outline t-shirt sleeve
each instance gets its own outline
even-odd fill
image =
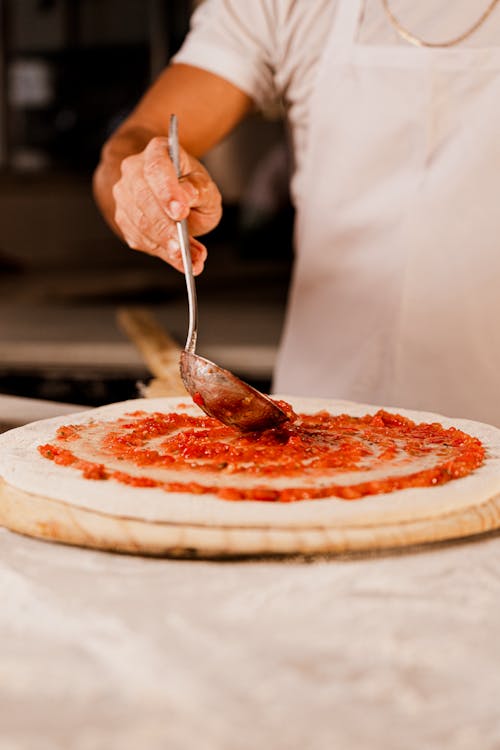
[[[252,98],[258,108],[267,111],[272,111],[275,107],[278,96],[275,88],[274,77],[274,39],[276,31],[275,4],[270,0],[205,0],[192,15],[190,30],[180,50],[173,58],[173,62],[187,64],[202,68],[223,78],[239,88]]]

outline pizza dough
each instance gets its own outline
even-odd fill
[[[436,487],[412,488],[350,501],[334,498],[301,501],[294,503],[271,503],[256,501],[229,502],[212,495],[194,495],[183,493],[167,493],[161,489],[130,487],[110,480],[94,481],[83,478],[77,469],[56,465],[39,454],[38,446],[53,440],[57,429],[63,425],[87,423],[91,420],[112,420],[134,411],[155,412],[183,411],[195,415],[202,414],[188,399],[162,398],[133,400],[30,424],[0,436],[0,475],[8,485],[33,495],[52,499],[69,505],[121,519],[227,529],[311,530],[321,528],[349,529],[436,519],[481,505],[500,493],[500,430],[485,424],[447,418],[432,414],[387,408],[389,412],[398,413],[417,422],[439,422],[445,427],[455,427],[480,439],[487,450],[486,462],[469,476]],[[347,402],[285,397],[298,413],[314,413],[321,410],[358,416],[376,412],[380,407]]]

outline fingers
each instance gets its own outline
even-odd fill
[[[188,219],[189,231],[194,234],[203,234],[213,229],[220,220],[222,213],[220,192],[206,170],[199,161],[180,148],[180,163],[182,178],[178,179],[173,164],[168,155],[168,138],[153,138],[144,151],[144,177],[160,205],[172,220]]]
[[[120,222],[123,234],[127,243],[132,249],[139,250],[158,257],[179,271],[184,273],[184,267],[180,245],[178,239],[173,237],[168,240],[167,243],[160,244],[153,241],[138,232],[136,226],[126,213],[120,215]],[[190,252],[193,271],[194,275],[199,275],[203,270],[207,255],[207,251],[204,245],[194,238],[190,237]]]
[[[188,185],[182,185],[179,181],[173,164],[168,155],[168,139],[158,137],[151,140],[144,151],[143,172],[144,178],[151,191],[156,198],[159,204],[170,218],[174,220],[186,219],[190,209],[190,201],[194,199],[193,189]]]
[[[153,196],[148,191],[139,174],[137,180],[130,186],[122,184],[116,191],[117,195],[117,205],[115,218],[129,247],[157,256],[180,271],[184,271],[181,251],[176,224],[167,218],[164,213],[159,209]],[[190,249],[193,271],[196,276],[202,272],[207,255],[206,248],[198,241],[190,237]]]
[[[193,273],[195,276],[200,274],[203,270],[205,261],[207,257],[207,251],[204,245],[194,238],[190,238],[190,248],[189,246]],[[171,265],[177,270],[184,273],[184,267],[180,245],[177,243],[177,249],[173,250],[170,246],[166,251],[162,248],[153,253]]]
[[[195,235],[204,234],[212,230],[220,221],[222,214],[222,201],[220,193],[216,185],[210,177],[204,167],[199,162],[195,162],[193,170],[180,180],[180,185],[185,186],[190,185],[194,192],[194,198],[190,202],[190,212],[188,218],[188,226],[191,233]]]
[[[125,238],[130,243],[125,231],[135,240],[135,244],[139,246],[135,249],[141,249],[139,241],[143,238],[146,247],[159,247],[173,255],[179,248],[176,225],[158,201],[145,180],[141,163],[137,162],[128,168],[128,179],[123,180],[115,187],[116,207],[116,219],[121,222]]]
[[[179,271],[184,273],[184,267],[181,249],[177,233],[169,235],[167,240],[163,239],[161,243],[149,238],[138,230],[136,224],[125,211],[118,211],[117,216],[125,241],[132,248],[158,257],[171,265]],[[199,275],[203,270],[207,255],[207,251],[204,245],[194,238],[189,238],[192,267],[194,275]]]
[[[198,161],[181,150],[181,168],[189,173],[178,181],[175,169],[168,155],[168,140],[164,138],[153,138],[142,153],[127,157],[121,164],[121,178],[112,189],[115,202],[115,220],[126,242],[132,248],[158,256],[179,270],[183,270],[179,241],[175,222],[187,218],[190,234],[199,234],[208,232],[219,222],[221,214],[221,201],[219,191],[204,168]],[[190,237],[190,246],[194,274],[198,274],[202,271],[207,252],[205,246]]]

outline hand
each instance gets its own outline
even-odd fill
[[[218,224],[222,213],[220,192],[201,163],[181,148],[180,153],[181,179],[177,178],[175,170],[168,153],[168,138],[155,136],[141,153],[126,157],[121,164],[121,177],[112,188],[115,202],[115,221],[124,239],[131,248],[158,256],[177,269],[183,272],[183,265],[175,220],[187,219],[190,236],[190,248],[194,274],[202,272],[207,253],[206,248],[192,236],[207,233]]]

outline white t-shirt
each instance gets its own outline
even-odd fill
[[[225,78],[249,95],[263,112],[275,110],[278,103],[283,106],[289,126],[295,165],[292,194],[295,199],[300,198],[300,176],[307,139],[309,105],[319,61],[333,22],[338,0],[205,0],[192,16],[191,30],[174,61],[200,67]],[[404,26],[428,41],[442,41],[453,38],[472,26],[489,4],[490,0],[436,0],[390,0],[390,8]],[[357,37],[358,44],[375,45],[407,45],[391,25],[380,0],[366,0]],[[484,24],[461,44],[465,46],[479,46],[498,45],[500,26],[500,3]]]

